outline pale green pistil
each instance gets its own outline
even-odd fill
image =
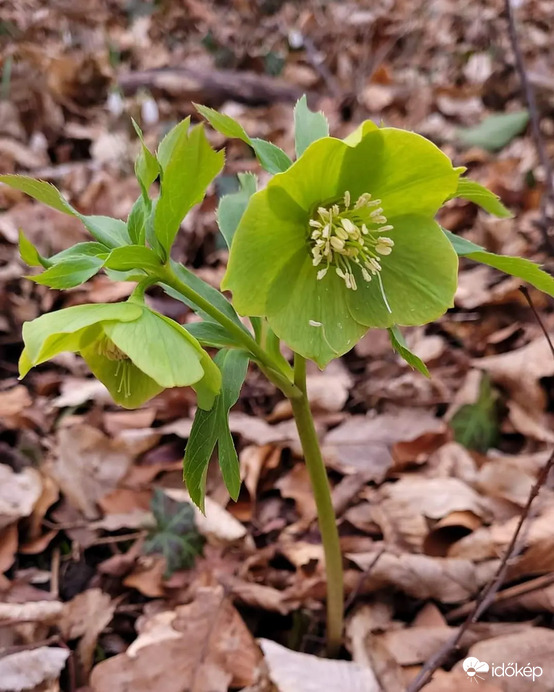
[[[353,265],[358,265],[365,281],[369,282],[381,269],[381,257],[391,254],[394,244],[393,240],[380,234],[393,230],[393,226],[388,224],[379,199],[373,200],[370,193],[363,193],[352,206],[350,194],[347,190],[341,204],[334,204],[328,208],[321,206],[317,209],[316,217],[309,220],[311,252],[314,266],[325,265],[317,274],[317,280],[323,279],[330,267],[334,267],[335,271],[344,281],[348,289],[356,290],[357,286],[353,271]]]
[[[131,397],[131,361],[128,356],[111,341],[107,336],[98,341],[97,348],[99,355],[106,357],[108,360],[117,362],[115,377],[119,379],[118,393],[122,392],[126,398]]]

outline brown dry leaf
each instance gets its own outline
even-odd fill
[[[24,603],[0,603],[0,623],[2,620],[19,621],[50,622],[58,619],[64,609],[64,604],[59,601],[32,601]]]
[[[546,400],[546,395],[538,380],[554,375],[554,361],[548,344],[544,338],[540,337],[522,348],[498,355],[473,360],[473,365],[488,372],[494,382],[506,388],[511,398],[533,417],[539,412],[544,411]]]
[[[0,392],[0,420],[7,428],[17,427],[18,423],[18,416],[27,408],[32,405],[32,400],[26,387],[22,385],[17,385],[11,389]]]
[[[290,650],[268,639],[260,639],[259,643],[262,649],[269,671],[269,676],[280,692],[322,692],[322,690],[348,690],[348,692],[379,692],[380,688],[376,678],[372,670],[352,662],[326,659]]]
[[[127,653],[118,655],[99,664],[92,670],[91,683],[94,692],[112,692],[117,689],[131,689],[135,692],[157,692],[162,689],[166,692],[227,692],[228,687],[241,687],[252,684],[256,677],[256,672],[261,656],[252,637],[236,610],[224,595],[221,588],[200,588],[196,593],[196,599],[188,605],[179,606],[169,615],[157,616],[151,628],[139,636]]]
[[[289,498],[294,500],[298,514],[303,518],[307,518],[315,516],[316,512],[315,502],[307,468],[304,463],[297,463],[290,472],[278,479],[275,486],[284,498]]]
[[[56,408],[76,407],[80,406],[86,402],[91,400],[100,404],[109,404],[112,400],[107,389],[99,380],[88,378],[84,378],[66,377],[62,382],[60,388],[60,395],[51,401]]]
[[[497,566],[497,561],[493,560],[477,565],[469,560],[430,557],[422,555],[405,554],[395,554],[388,552],[380,553],[376,550],[365,553],[347,553],[346,557],[363,570],[371,568],[364,582],[366,591],[375,591],[387,586],[396,588],[414,597],[424,599],[438,599],[445,603],[457,603],[473,597],[476,593],[493,575]]]
[[[34,469],[29,467],[24,469],[21,473],[15,473],[10,466],[0,463],[0,528],[6,527],[15,520],[30,515],[42,492],[42,478],[40,473]]]
[[[435,478],[423,479],[412,477],[404,477],[396,483],[383,486],[372,501],[374,506],[372,513],[374,521],[381,527],[387,541],[418,550],[423,549],[423,542],[428,533],[428,519],[435,520],[441,519],[455,512],[470,512],[477,517],[483,518],[491,514],[484,499],[462,481],[454,478]]]
[[[488,305],[497,305],[517,299],[518,289],[522,281],[515,277],[506,278],[498,282],[498,275],[488,266],[480,265],[460,273],[458,286],[455,297],[455,305],[468,310],[472,310],[478,307]]]
[[[396,412],[383,414],[374,417],[364,416],[353,416],[327,434],[323,442],[323,450],[327,465],[345,474],[360,473],[365,474],[367,480],[382,482],[393,462],[390,449],[395,443],[414,441],[427,433],[444,433],[446,429],[445,423],[428,412],[417,409],[400,409]]]
[[[128,470],[134,457],[127,444],[119,440],[112,440],[96,429],[86,424],[79,424],[62,428],[58,431],[56,452],[54,458],[47,466],[47,470],[55,479],[71,504],[78,509],[90,520],[98,517],[97,501],[116,487]]]
[[[152,598],[159,598],[165,596],[165,590],[163,584],[164,575],[166,570],[166,564],[165,560],[162,556],[151,555],[140,557],[137,561],[133,571],[124,578],[123,583],[127,587],[136,589],[145,596]],[[136,558],[133,554],[129,561],[122,559],[123,565],[117,566],[124,566],[128,570],[130,566],[128,562],[134,563]]]
[[[92,667],[94,652],[98,637],[111,620],[115,611],[115,605],[108,594],[103,593],[99,588],[91,588],[78,595],[65,605],[63,614],[59,621],[58,625],[66,641],[81,638],[77,648],[78,655],[84,673],[87,677]]]
[[[498,683],[480,680],[478,688],[475,683],[475,679],[468,677],[466,673],[458,670],[454,670],[447,672],[439,669],[435,672],[432,680],[425,688],[426,692],[450,692],[454,691],[459,692],[503,692],[504,688]]]
[[[479,528],[483,524],[482,520],[471,511],[455,511],[445,517],[435,524],[424,539],[423,548],[425,554],[432,556],[443,557],[447,556],[451,545],[465,536]]]
[[[529,494],[535,482],[535,478],[519,465],[517,457],[513,458],[504,457],[491,459],[479,469],[475,485],[485,494],[507,500],[521,507],[525,505],[528,500]]]
[[[49,680],[57,680],[66,663],[70,653],[68,648],[42,646],[37,648],[10,654],[0,659],[0,692],[21,692],[25,690],[32,690],[39,685]]]
[[[486,681],[500,682],[504,692],[551,692],[554,688],[554,668],[552,664],[552,652],[554,648],[554,631],[543,627],[530,627],[526,630],[515,634],[497,637],[476,643],[468,651],[467,656],[473,656],[491,665],[495,664],[495,677],[492,677],[492,671],[482,674]],[[517,664],[519,668],[532,667],[540,667],[540,671],[533,679],[524,675],[496,675],[496,667],[503,665],[507,666]],[[461,669],[462,662],[455,665],[455,670]]]
[[[0,529],[0,574],[6,572],[13,564],[18,547],[18,533],[17,524],[15,523]]]

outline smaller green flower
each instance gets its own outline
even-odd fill
[[[368,120],[343,141],[328,136],[314,141],[288,170],[273,177],[265,188],[252,196],[240,221],[231,246],[228,268],[221,287],[233,291],[233,302],[239,314],[266,317],[273,331],[298,353],[317,362],[321,367],[351,349],[368,328],[418,325],[433,321],[452,306],[457,283],[457,255],[434,218],[441,205],[456,192],[461,168],[454,168],[450,160],[433,143],[414,133],[391,128],[378,128]]]
[[[32,367],[44,362],[62,352],[77,352],[84,358],[93,374],[106,386],[115,402],[127,408],[138,407],[167,388],[191,385],[197,391],[199,407],[209,410],[219,390],[221,381],[220,371],[194,337],[177,323],[137,302],[131,300],[123,303],[109,304],[94,304],[71,307],[43,315],[23,325],[24,348],[19,361],[20,377],[24,377]]]

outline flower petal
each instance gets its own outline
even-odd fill
[[[339,186],[341,190],[349,190],[353,199],[365,192],[370,192],[374,198],[381,199],[384,212],[389,220],[396,216],[408,214],[434,215],[447,198],[454,194],[457,188],[459,175],[463,169],[455,169],[447,156],[430,141],[415,133],[393,128],[382,128],[369,131],[354,148],[349,148],[342,165]]]
[[[100,354],[94,344],[91,344],[81,350],[81,355],[96,378],[104,384],[117,404],[130,409],[138,407],[161,392],[164,388],[144,373],[130,361],[111,360]]]
[[[92,304],[72,307],[45,314],[32,321],[23,323],[23,339],[25,344],[26,362],[34,366],[47,360],[64,351],[77,351],[82,330],[90,326],[106,320],[131,321],[137,319],[141,314],[141,308],[134,304],[125,302],[112,304]]]
[[[430,322],[442,315],[452,306],[457,284],[458,260],[456,254],[448,240],[436,222],[426,217],[410,215],[394,218],[394,229],[391,233],[395,244],[392,253],[383,259],[381,275],[383,291],[391,311],[387,310],[377,276],[368,285],[361,277],[357,278],[358,290],[348,292],[349,311],[354,319],[369,327],[387,327],[396,324],[403,326],[420,325]]]
[[[323,279],[317,280],[316,276],[318,269],[313,266],[310,258],[303,248],[287,265],[272,284],[268,309],[268,321],[274,332],[296,352],[315,361],[322,368],[331,360],[349,351],[368,329],[355,321],[346,309],[346,294],[348,290],[331,267]]]

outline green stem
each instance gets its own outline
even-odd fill
[[[306,391],[306,360],[295,353],[294,360],[295,385],[302,391],[302,397],[290,400],[313,490],[317,510],[319,527],[324,550],[327,587],[327,647],[329,655],[333,656],[337,654],[342,644],[344,600],[343,570],[341,553],[335,513],[332,502],[330,487]]]
[[[240,343],[250,352],[267,378],[280,388],[287,397],[292,400],[303,395],[289,377],[289,372],[284,371],[281,364],[277,363],[250,334],[180,279],[172,271],[166,264],[157,278],[159,282],[164,283],[180,293],[204,312],[209,315],[220,324]]]

